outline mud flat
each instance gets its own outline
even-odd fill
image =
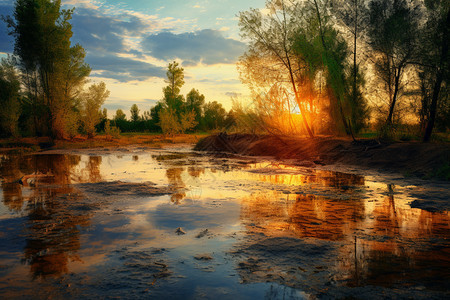
[[[279,159],[292,159],[303,165],[310,167],[317,165],[350,165],[377,170],[383,172],[399,173],[403,175],[450,180],[450,145],[445,143],[440,144],[411,142],[397,143],[386,143],[373,140],[359,140],[355,142],[348,139],[317,137],[313,139],[277,136],[267,136],[244,134],[219,134],[206,137],[197,143],[195,150],[202,151],[239,154],[253,156],[270,156]]]

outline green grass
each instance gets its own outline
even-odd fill
[[[378,133],[376,132],[363,132],[365,133],[361,133],[357,135],[358,138],[362,138],[371,139],[376,138],[378,137]]]
[[[434,177],[445,180],[450,181],[450,163],[448,162],[444,164],[437,170],[436,169],[435,175]]]

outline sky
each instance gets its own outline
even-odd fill
[[[249,95],[248,89],[240,82],[236,64],[239,58],[246,50],[246,44],[241,40],[239,32],[237,14],[250,8],[264,8],[265,0],[93,0],[62,0],[63,8],[76,8],[72,20],[73,29],[72,44],[79,43],[85,48],[87,55],[85,61],[92,67],[91,83],[104,81],[111,93],[105,104],[110,116],[119,108],[129,115],[131,104],[137,104],[142,112],[148,110],[162,98],[162,89],[165,85],[166,71],[169,62],[178,61],[185,70],[185,84],[181,91],[185,96],[193,87],[206,96],[206,101],[219,101],[226,109],[231,109],[231,96],[236,95],[244,99]],[[13,39],[7,35],[6,25],[0,20],[0,57],[13,52]],[[12,15],[15,0],[0,0],[0,15]]]

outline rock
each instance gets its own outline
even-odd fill
[[[211,255],[206,253],[207,254],[199,254],[195,256],[194,255],[194,259],[198,260],[202,260],[206,261],[211,260],[214,258]]]
[[[180,227],[178,227],[175,232],[176,233],[179,235],[183,235],[187,233]]]
[[[208,229],[206,229],[202,231],[198,234],[197,234],[196,238],[201,238],[207,235],[208,233]]]

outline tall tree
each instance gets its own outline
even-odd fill
[[[205,96],[195,89],[192,89],[186,96],[185,110],[188,112],[194,112],[197,124],[199,124],[202,116],[202,109],[205,103]]]
[[[386,121],[387,127],[392,124],[395,107],[398,100],[402,93],[404,76],[405,72],[415,58],[418,47],[417,39],[418,35],[418,12],[412,4],[408,3],[404,0],[372,0],[369,5],[369,12],[368,35],[369,43],[374,53],[375,67],[376,73],[383,83],[389,99],[388,115]]]
[[[363,45],[364,40],[364,36],[366,32],[368,17],[367,0],[352,0],[348,1],[344,0],[333,0],[333,10],[340,24],[344,27],[346,32],[350,34],[350,38],[352,47],[351,88],[349,103],[351,104],[351,124],[356,133],[365,125],[368,113],[367,102],[362,92],[365,83],[360,66],[361,60],[361,55],[358,46]]]
[[[4,134],[8,136],[18,136],[18,121],[20,114],[20,104],[19,99],[20,85],[19,76],[15,68],[11,57],[8,57],[8,59],[2,58],[0,64],[0,136]]]
[[[225,120],[227,116],[227,114],[225,110],[221,104],[216,101],[212,101],[214,102],[209,102],[205,104],[204,109],[204,115],[203,126],[207,129],[217,129],[223,127],[225,124]]]
[[[126,121],[126,116],[122,109],[117,109],[114,118],[113,116],[114,121]]]
[[[245,79],[246,74],[243,72],[258,74],[260,82],[264,82],[268,78],[278,76],[277,81],[287,81],[292,91],[294,97],[302,116],[303,124],[309,136],[314,137],[307,118],[307,112],[303,99],[301,99],[297,86],[296,73],[298,70],[295,60],[293,50],[293,37],[299,26],[298,19],[294,17],[298,11],[298,4],[293,1],[275,0],[271,0],[266,3],[268,14],[264,14],[258,9],[253,9],[239,14],[239,24],[242,36],[249,40],[249,49],[241,60],[241,77]],[[262,67],[258,69],[264,72],[254,72],[256,67]],[[255,76],[246,82],[255,81]],[[279,72],[279,70],[283,70],[285,74]]]
[[[131,121],[133,122],[137,122],[139,119],[139,109],[137,105],[135,104],[134,103],[131,107],[130,111],[131,115]]]
[[[82,102],[82,119],[84,126],[84,128],[88,136],[88,138],[92,138],[95,134],[95,126],[101,121],[102,115],[100,108],[109,96],[110,92],[106,88],[106,84],[103,82],[91,85],[81,96]]]
[[[184,70],[178,63],[174,61],[173,63],[169,63],[167,73],[166,71],[167,79],[165,82],[169,85],[163,88],[164,100],[165,104],[173,109],[178,116],[179,116],[182,110],[183,104],[183,97],[180,93],[180,89],[184,84]]]
[[[23,82],[26,90],[26,94],[32,104],[34,116],[35,129],[44,133],[49,133],[58,138],[64,137],[66,117],[74,107],[74,94],[85,82],[85,78],[90,74],[90,69],[84,62],[84,49],[78,45],[71,47],[72,27],[70,23],[74,9],[65,10],[61,8],[61,0],[17,0],[15,6],[14,17],[7,18],[8,25],[11,29],[11,33],[15,38],[15,54],[20,58],[20,68],[24,78]],[[47,121],[47,130],[39,127],[38,122],[43,119]]]
[[[158,101],[157,104],[150,109],[150,115],[152,120],[154,124],[156,124],[160,123],[159,113],[163,110],[164,106],[162,102],[160,101]]]
[[[330,16],[328,1],[322,1],[314,0],[306,5],[305,10],[305,15],[309,18],[310,22],[316,25],[309,30],[312,47],[319,55],[320,59],[320,64],[325,75],[327,86],[327,93],[329,98],[331,119],[335,121],[341,119],[345,132],[354,138],[351,123],[348,119],[345,109],[345,103],[348,98],[348,81],[346,77],[347,65],[346,61],[348,56],[347,45],[345,41],[333,27],[329,22]],[[301,43],[308,43],[308,38],[297,39],[297,48],[309,64],[307,49]],[[300,30],[300,36],[305,35],[304,30]],[[318,58],[314,58],[315,63]],[[309,36],[307,31],[306,36]]]
[[[448,82],[450,75],[449,69],[450,67],[449,55],[450,23],[450,6],[448,0],[438,0],[434,1],[424,1],[427,9],[426,15],[427,19],[420,39],[420,63],[421,75],[423,86],[421,114],[424,128],[424,133],[423,140],[426,142],[430,140],[438,112],[439,102],[448,101],[448,93],[440,93],[444,84],[448,89]],[[440,106],[445,107],[445,105]]]

